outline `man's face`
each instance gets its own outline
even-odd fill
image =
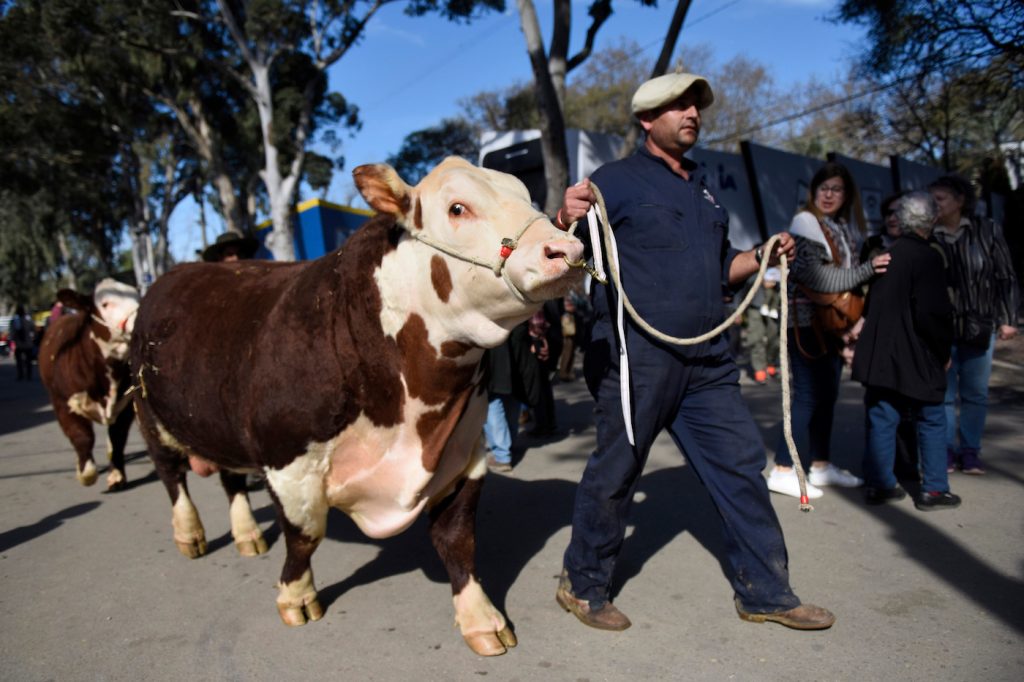
[[[676,100],[657,109],[640,113],[640,122],[646,133],[649,141],[663,151],[673,156],[679,157],[695,145],[699,136],[701,121],[701,115],[696,105],[699,100],[699,91],[692,87]]]

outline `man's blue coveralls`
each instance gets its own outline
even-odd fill
[[[628,443],[621,409],[618,341],[615,330],[616,295],[610,286],[596,285],[592,296],[597,320],[584,362],[585,378],[596,401],[597,447],[588,462],[575,498],[572,538],[563,560],[575,595],[599,609],[608,599],[614,565],[623,541],[628,512],[651,446],[660,431],[666,428],[709,493],[723,520],[732,582],[741,607],[747,612],[764,613],[790,609],[801,604],[789,587],[786,547],[761,471],[766,461],[761,436],[740,394],[738,370],[721,335],[698,346],[678,347],[656,341],[627,319],[625,333],[629,359],[635,447]],[[640,315],[655,328],[674,337],[694,337],[709,330],[724,320],[723,297],[731,262],[738,252],[727,241],[728,214],[707,190],[703,172],[684,158],[691,180],[684,179],[643,148],[629,158],[602,166],[591,178],[603,194],[617,241],[623,287]]]

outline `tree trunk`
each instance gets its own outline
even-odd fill
[[[77,291],[78,287],[77,275],[75,273],[72,261],[72,253],[67,241],[66,235],[62,232],[58,232],[57,237],[57,244],[63,260],[66,266],[64,276],[68,287]]]
[[[534,77],[540,118],[541,139],[546,185],[546,193],[543,211],[553,216],[561,205],[563,192],[568,185],[568,159],[564,119],[557,92],[544,51],[539,24],[532,0],[517,0],[524,35]]]
[[[658,58],[652,70],[650,78],[654,78],[666,73],[680,33],[692,0],[678,0],[677,5]],[[633,119],[619,152],[619,158],[625,158],[636,150],[642,128],[637,121]]]

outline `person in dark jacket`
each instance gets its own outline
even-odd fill
[[[891,248],[892,259],[886,276],[873,284],[867,298],[866,321],[858,339],[852,376],[866,386],[867,445],[864,462],[868,503],[877,504],[901,499],[907,495],[893,474],[896,430],[904,410],[912,410],[916,418],[921,474],[921,487],[914,506],[923,511],[958,507],[961,499],[949,491],[945,452],[946,417],[944,403],[946,376],[953,338],[952,306],[943,283],[945,279],[944,259],[939,249],[927,241],[934,223],[936,206],[928,193],[910,193],[899,201],[898,215],[904,234]]]
[[[541,366],[532,351],[527,321],[515,326],[505,343],[486,352],[484,363],[489,402],[487,419],[484,425],[484,433],[488,454],[486,460],[490,470],[501,473],[511,472],[513,468],[511,450],[518,431],[521,405],[535,407],[540,399],[540,384]]]
[[[1020,291],[1011,256],[1001,225],[976,215],[974,189],[968,180],[956,174],[940,177],[928,186],[938,207],[934,235],[946,258],[949,285],[953,303],[954,339],[945,397],[947,432],[947,471],[975,475],[985,472],[981,457],[982,438],[987,414],[988,388],[996,339],[1009,340],[1017,335],[1017,316],[1020,305]]]

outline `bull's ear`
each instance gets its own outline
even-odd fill
[[[353,176],[357,187],[368,204],[377,212],[401,218],[407,215],[411,207],[412,195],[412,188],[404,182],[390,165],[384,164],[369,164],[359,166],[353,170]]]
[[[72,308],[84,312],[88,312],[92,310],[93,306],[93,301],[91,297],[79,293],[71,289],[64,288],[58,291],[57,298],[65,307]]]

